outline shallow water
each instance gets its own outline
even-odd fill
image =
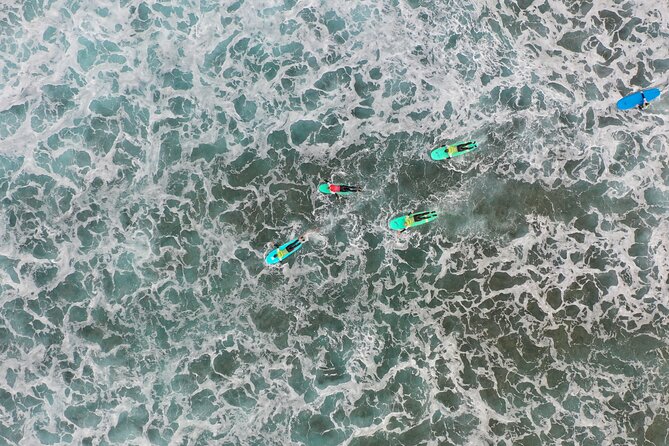
[[[0,293],[0,444],[444,445],[669,444],[669,322],[669,228],[668,101],[666,93],[645,112],[616,110],[615,101],[646,86],[666,90],[669,65],[669,8],[661,2],[627,1],[580,2],[544,0],[466,2],[415,0],[356,1],[339,4],[307,0],[130,2],[26,1],[0,11]],[[388,219],[413,209],[437,209],[442,218],[398,236],[387,229]],[[284,242],[309,230],[309,243],[280,267],[267,267],[263,262],[272,242]],[[446,141],[477,139],[479,150],[447,162],[431,162],[428,150]],[[316,192],[322,178],[363,185],[366,193],[339,200]]]

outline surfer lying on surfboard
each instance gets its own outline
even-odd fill
[[[331,184],[330,184],[329,185],[329,191],[333,193],[343,192],[357,192],[361,191],[361,188],[357,186]]]
[[[276,264],[281,262],[298,250],[300,249],[307,240],[306,236],[307,232],[298,238],[290,241],[282,245],[277,244],[279,243],[274,243],[274,249],[267,255],[265,259],[267,263],[271,265]]]
[[[362,188],[358,186],[343,184],[336,184],[327,182],[319,185],[319,191],[324,194],[347,195],[357,192],[361,192]]]
[[[390,228],[399,231],[400,233],[405,231],[407,228],[423,224],[429,222],[437,217],[437,213],[433,211],[429,211],[419,212],[414,211],[406,215],[396,218],[392,220],[389,224]]]

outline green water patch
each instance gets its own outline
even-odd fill
[[[88,123],[83,126],[83,138],[91,153],[97,154],[103,156],[110,152],[115,142],[120,130],[119,121],[113,118],[92,117]]]
[[[124,343],[124,339],[120,336],[113,334],[106,336],[106,331],[98,325],[87,325],[77,331],[77,335],[82,339],[89,343],[98,345],[103,353],[107,353]]]
[[[277,130],[270,133],[267,137],[267,142],[274,150],[278,150],[284,148],[289,148],[290,146],[288,139],[288,136],[286,132],[282,130]]]
[[[375,401],[375,393],[372,391],[365,391],[361,397],[355,402],[353,410],[350,412],[348,422],[353,425],[359,427],[368,427],[381,421],[382,412],[376,407]]]
[[[78,42],[81,48],[77,53],[77,62],[84,71],[90,70],[94,65],[101,64],[113,64],[124,65],[127,61],[124,55],[119,54],[121,51],[117,44],[109,40],[97,41],[92,41],[83,36],[78,38]]]
[[[311,333],[316,333],[322,330],[329,332],[338,333],[342,332],[344,329],[344,323],[339,319],[323,311],[313,311],[308,314],[307,324],[301,328],[299,332],[305,336]]]
[[[189,396],[193,394],[198,388],[197,381],[195,377],[189,374],[177,374],[172,378],[170,383],[170,387],[172,391],[182,395]]]
[[[49,168],[53,173],[67,177],[76,184],[83,185],[86,175],[92,166],[92,160],[89,152],[70,149],[63,151],[57,158],[45,163],[45,168]]]
[[[250,184],[258,184],[264,179],[275,166],[269,159],[263,158],[256,158],[245,166],[243,165],[238,168],[235,166],[230,166],[231,168],[228,175],[228,182],[231,187],[242,187],[247,186]]]
[[[53,433],[48,430],[48,426],[40,426],[36,422],[35,431],[37,436],[41,443],[45,445],[49,445],[61,443],[71,443],[73,440],[72,436],[68,434]]]
[[[88,312],[86,308],[79,306],[73,305],[69,307],[68,316],[70,322],[83,322],[87,320],[88,316]]]
[[[24,309],[22,304],[18,299],[5,303],[2,308],[5,315],[7,313],[9,325],[14,333],[21,337],[32,339],[36,332],[41,329],[44,328],[42,323],[34,318],[31,313]]]
[[[46,230],[41,230],[40,232],[32,236],[26,237],[21,246],[21,251],[28,254],[37,259],[47,259],[54,260],[59,256],[57,245],[53,239],[49,238]]]
[[[343,357],[343,352],[338,352],[330,351],[325,353],[324,360],[324,364],[317,370],[315,382],[316,387],[323,389],[329,386],[341,385],[351,380],[351,375],[346,372],[346,362]]]
[[[165,18],[169,18],[173,15],[180,17],[184,16],[184,7],[178,6],[172,7],[160,4],[154,4],[153,9],[164,16]]]
[[[193,88],[193,74],[190,72],[184,72],[176,68],[168,72],[163,75],[163,87],[170,87],[176,90],[189,90]]]
[[[194,148],[191,154],[191,160],[203,159],[208,162],[211,162],[214,158],[227,152],[227,143],[225,138],[221,138],[212,144],[201,144]]]
[[[522,276],[512,276],[505,272],[501,271],[498,271],[493,274],[488,282],[488,286],[491,291],[498,291],[522,285],[524,283],[530,278]]]
[[[50,265],[38,265],[32,273],[32,277],[35,283],[39,287],[43,287],[46,285],[51,283],[56,277],[59,270],[56,265]]]
[[[328,11],[323,15],[323,20],[330,34],[334,34],[338,32],[342,31],[346,28],[346,24],[345,20],[338,16],[335,11]]]
[[[44,2],[37,0],[27,0],[21,4],[22,6],[23,18],[29,22],[44,16]]]
[[[161,138],[160,153],[159,157],[158,170],[155,177],[159,178],[163,175],[165,170],[181,161],[182,151],[180,133],[176,131],[170,131],[163,134]]]
[[[6,138],[14,134],[24,122],[26,118],[28,103],[24,103],[22,104],[18,104],[0,112],[0,138]]]
[[[342,87],[342,86],[350,84],[352,71],[352,67],[343,67],[334,71],[330,71],[325,73],[314,83],[314,87],[325,92],[330,92]]]
[[[256,400],[250,396],[254,394],[253,390],[250,385],[246,385],[235,389],[231,389],[223,393],[223,397],[226,402],[230,405],[246,409],[252,409],[256,404]]]
[[[270,81],[274,79],[278,73],[280,66],[276,63],[270,61],[263,64],[261,70],[266,80]]]
[[[115,426],[112,427],[107,434],[109,439],[113,442],[122,443],[142,435],[145,427],[149,419],[149,414],[147,409],[143,406],[133,408],[130,412],[125,411],[121,413]]]
[[[168,98],[169,109],[176,115],[181,116],[191,116],[195,109],[195,105],[193,101],[187,98],[179,96]]]
[[[584,42],[591,34],[587,32],[583,31],[570,31],[572,32],[567,32],[558,40],[557,44],[562,47],[568,50],[573,52],[580,53],[583,46]]]
[[[202,72],[207,72],[211,75],[216,75],[220,74],[223,65],[226,60],[228,48],[229,44],[236,38],[239,32],[235,31],[229,37],[219,42],[211,52],[205,54],[204,61],[202,67]]]
[[[2,195],[6,194],[9,189],[10,191],[10,185],[14,181],[10,182],[10,178],[12,177],[14,173],[18,171],[23,164],[24,160],[24,157],[18,156],[14,156],[0,155],[0,192]]]
[[[116,115],[121,106],[122,99],[118,97],[102,97],[104,98],[95,99],[89,104],[89,108],[92,112],[104,117],[108,117]]]
[[[138,146],[126,140],[119,142],[116,146],[112,160],[115,165],[119,166],[118,178],[127,183],[131,183],[135,177],[136,173],[140,170],[142,165],[145,160],[145,152]]]
[[[290,373],[288,376],[287,381],[291,388],[299,395],[303,395],[311,389],[311,384],[309,380],[304,376],[302,365],[299,359],[293,357],[287,360],[287,365],[290,366]]]
[[[16,268],[18,264],[18,260],[15,260],[2,255],[0,255],[0,269],[4,271],[10,278],[13,282],[18,284],[20,281],[17,273]]]
[[[77,227],[76,231],[77,237],[80,242],[80,248],[82,252],[91,252],[96,250],[100,245],[104,236],[107,232],[107,226],[105,220],[99,218],[95,218]]]
[[[255,102],[247,99],[245,95],[242,94],[233,101],[234,106],[237,113],[241,120],[247,122],[253,120],[256,114],[257,106]]]
[[[274,47],[272,51],[275,57],[279,57],[283,56],[290,55],[292,60],[298,60],[302,58],[304,49],[304,45],[299,42],[292,42],[284,45]]]
[[[70,406],[65,409],[64,416],[74,424],[81,428],[96,428],[99,424],[102,418],[95,413],[95,408],[90,405],[85,405],[81,406]]]
[[[192,418],[204,420],[210,417],[218,408],[216,397],[212,391],[208,389],[203,389],[190,397],[191,414]]]
[[[254,324],[259,331],[269,333],[282,333],[286,331],[290,325],[294,321],[292,316],[277,308],[267,305],[252,314],[252,319]]]
[[[371,118],[375,115],[375,111],[371,108],[363,107],[355,107],[353,110],[353,115],[357,118],[362,120]]]
[[[135,32],[142,32],[148,30],[153,22],[151,18],[152,12],[150,8],[145,2],[141,2],[137,8],[131,6],[130,11],[134,17],[131,22],[131,25]]]
[[[332,446],[340,444],[346,439],[345,433],[336,427],[330,418],[319,414],[312,414],[308,411],[301,411],[291,425],[291,439],[297,442],[301,442],[305,444],[317,444],[325,446]]]
[[[533,98],[535,93],[529,86],[526,85],[520,88],[512,87],[502,88],[498,86],[493,88],[490,92],[489,96],[482,99],[482,103],[492,110],[493,104],[497,104],[502,105],[516,111],[524,110],[530,108],[533,102]],[[563,92],[568,95],[572,94],[558,83],[549,83],[548,85]]]
[[[290,35],[294,34],[294,32],[298,30],[301,25],[295,20],[294,19],[290,19],[281,23],[280,27],[279,28],[282,36],[283,35]]]
[[[83,285],[83,281],[84,277],[82,273],[78,272],[70,274],[54,288],[52,294],[55,299],[70,303],[81,302],[87,301],[90,297],[86,289]]]
[[[34,131],[39,132],[44,131],[49,124],[63,117],[65,113],[75,108],[76,104],[75,98],[79,91],[79,88],[74,88],[68,85],[45,85],[42,89],[42,97],[40,102],[31,115],[31,126]]]
[[[327,144],[331,146],[335,144],[340,140],[343,130],[343,126],[335,115],[330,115],[322,119],[322,121],[325,125],[321,126],[315,135],[314,142]]]
[[[526,214],[544,215],[554,220],[559,220],[568,223],[582,216],[580,209],[597,209],[603,214],[627,212],[635,208],[637,203],[630,197],[618,198],[607,197],[605,193],[607,187],[605,183],[594,185],[584,182],[580,182],[568,188],[562,187],[546,190],[539,184],[530,184],[515,180],[506,180],[500,184],[495,180],[490,183],[486,181],[480,182],[482,189],[473,193],[472,201],[478,204],[473,208],[473,215],[485,216],[488,227],[492,233],[507,232],[514,228],[523,225]]]
[[[215,373],[228,377],[233,375],[235,371],[239,368],[240,364],[237,353],[233,351],[227,351],[223,350],[213,360],[212,366]]]
[[[139,288],[141,284],[140,278],[134,271],[116,271],[112,274],[105,270],[102,271],[102,286],[110,302],[115,302],[120,301],[133,295]]]

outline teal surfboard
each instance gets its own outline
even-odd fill
[[[389,227],[394,230],[402,230],[407,228],[421,225],[432,221],[438,217],[437,213],[434,211],[424,211],[407,214],[393,219],[389,222]],[[419,215],[424,215],[424,217],[418,221],[413,220]]]
[[[457,142],[453,144],[445,146],[440,147],[433,150],[430,155],[433,160],[440,160],[457,157],[470,152],[477,149],[478,145],[476,141],[468,141],[464,142]],[[462,146],[460,145],[464,146],[458,150],[458,146]]]
[[[646,101],[650,102],[658,98],[661,93],[659,89],[655,88],[631,94],[621,99],[617,103],[617,107],[621,110],[625,110],[633,108],[639,105],[643,104],[643,98],[645,97]]]
[[[319,191],[324,194],[345,195],[349,195],[353,193],[354,192],[331,192],[329,188],[330,184],[326,183],[323,183],[319,185]],[[335,184],[340,186],[344,186],[344,184]]]
[[[287,259],[290,256],[299,250],[303,245],[298,239],[293,239],[270,252],[266,257],[266,263],[271,265],[276,264]],[[286,247],[290,245],[297,242],[297,246],[293,250],[289,252],[286,251]],[[281,250],[281,256],[279,255]]]

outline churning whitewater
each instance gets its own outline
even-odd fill
[[[664,1],[479,0],[364,0],[340,2],[309,0],[213,0],[133,1],[24,0],[0,8],[0,445],[114,445],[669,445],[669,124],[669,5]],[[399,235],[388,229],[388,220],[415,210],[437,210],[438,219]],[[650,87],[664,92],[646,111],[616,109],[619,98]],[[284,243],[307,232],[308,242],[277,267],[264,264],[273,243]],[[434,162],[429,151],[449,142],[476,140],[480,148],[457,158]],[[322,181],[361,185],[364,192],[341,198],[318,193]]]

